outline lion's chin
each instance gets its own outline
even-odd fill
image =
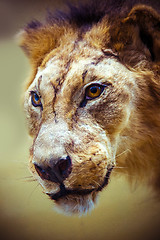
[[[106,186],[107,186],[109,181],[110,175],[113,169],[113,166],[111,166],[108,170],[104,179],[104,182],[97,188],[99,189],[92,188],[94,189],[67,189],[63,183],[60,184],[60,188],[58,192],[56,193],[47,193],[51,199],[55,201],[55,205],[58,211],[66,214],[69,215],[77,214],[80,215],[84,214],[90,211],[94,208],[97,198],[99,191],[100,191]]]
[[[98,193],[97,192],[93,192],[91,193],[83,196],[79,195],[68,195],[60,198],[56,200],[54,200],[56,209],[59,212],[68,215],[78,214],[79,215],[83,215],[87,213],[93,209],[96,202],[97,197]]]

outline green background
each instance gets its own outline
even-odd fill
[[[74,239],[78,240],[95,239],[105,240],[160,239],[160,205],[145,187],[134,184],[134,186],[130,186],[124,178],[111,178],[111,182],[107,188],[101,193],[96,208],[90,213],[83,217],[71,216],[65,216],[55,211],[53,202],[49,200],[47,196],[42,193],[42,190],[36,181],[32,181],[31,174],[28,169],[28,163],[29,147],[31,143],[26,131],[25,121],[21,104],[21,96],[23,87],[23,83],[29,74],[30,68],[28,61],[21,50],[13,39],[13,36],[30,20],[34,18],[42,19],[45,14],[45,9],[48,7],[52,9],[60,6],[63,1],[13,1],[0,1],[0,27],[1,31],[0,50],[0,239],[23,239],[48,240],[52,239],[57,240],[70,240]]]

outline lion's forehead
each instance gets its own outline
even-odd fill
[[[90,47],[87,54],[87,48],[85,48],[85,53],[83,50],[80,55],[79,51],[75,52],[71,55],[70,59],[63,57],[63,60],[58,54],[50,58],[43,67],[39,67],[37,74],[32,84],[37,86],[39,83],[39,79],[41,79],[40,87],[40,91],[47,94],[50,91],[54,92],[61,89],[63,92],[68,85],[71,90],[80,87],[92,81],[96,76],[96,82],[103,80],[107,80],[113,83],[120,81],[126,83],[126,79],[130,80],[132,79],[131,72],[123,65],[114,58],[108,58],[104,56],[101,50],[97,50],[93,49],[91,53]]]

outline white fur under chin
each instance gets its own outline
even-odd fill
[[[75,214],[80,216],[84,215],[89,212],[93,209],[96,203],[97,197],[97,193],[96,196],[94,196],[91,194],[84,196],[70,196],[62,198],[57,201],[55,201],[55,208],[58,213],[61,213],[67,215],[75,215]]]

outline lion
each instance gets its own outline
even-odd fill
[[[33,143],[30,149],[29,166],[31,171],[42,187],[44,192],[54,201],[56,206],[68,214],[81,214],[85,213],[93,208],[99,194],[108,184],[111,177],[115,174],[126,174],[142,183],[143,182],[153,189],[158,195],[160,188],[160,62],[160,15],[157,7],[138,2],[128,2],[120,1],[94,1],[76,6],[70,6],[69,12],[50,13],[44,23],[32,20],[20,34],[20,45],[30,60],[32,70],[31,75],[26,84],[24,96],[24,107],[30,136],[32,137]]]

